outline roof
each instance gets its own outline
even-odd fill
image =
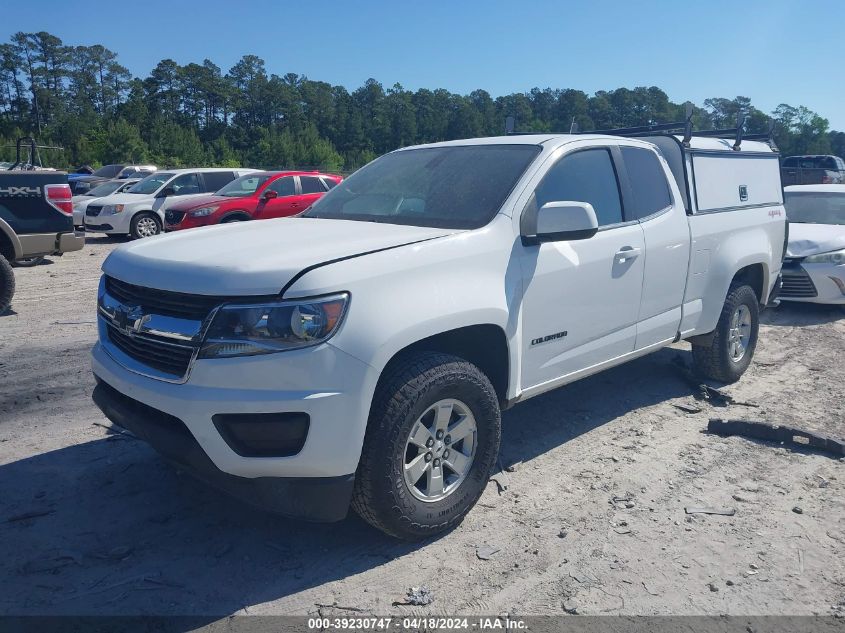
[[[160,168],[154,173],[170,173],[176,175],[184,173],[201,172],[256,172],[261,170],[250,168],[243,168],[239,167],[235,168],[217,168],[195,167],[189,168],[180,168],[176,169]]]
[[[784,188],[784,192],[801,193],[834,193],[845,194],[845,184],[811,184],[807,185],[792,185]]]
[[[631,141],[649,142],[648,137],[628,137],[588,133],[576,134],[549,134],[517,134],[513,135],[462,139],[407,147],[402,150],[426,147],[441,147],[479,145],[540,145],[554,141],[556,145],[560,145],[571,142],[589,140],[607,140],[616,141],[623,138]],[[693,136],[690,142],[691,149],[723,151],[733,152],[733,139]],[[740,152],[757,152],[774,153],[772,149],[766,142],[743,140]],[[658,132],[654,136],[667,136]],[[678,135],[676,139],[681,140],[682,136]]]

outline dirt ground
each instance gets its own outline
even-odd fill
[[[765,313],[756,359],[743,380],[725,389],[738,400],[758,405],[717,408],[693,399],[672,358],[689,358],[688,346],[677,346],[526,402],[505,413],[502,464],[513,469],[490,483],[480,503],[456,531],[424,543],[406,544],[386,538],[352,515],[337,525],[312,525],[279,519],[239,504],[175,471],[140,441],[108,431],[108,422],[93,405],[89,350],[95,340],[95,305],[100,263],[120,241],[93,237],[85,249],[31,269],[17,269],[18,288],[12,312],[0,317],[0,600],[0,614],[182,614],[214,617],[237,613],[351,615],[346,606],[380,614],[562,614],[566,609],[583,614],[833,614],[845,611],[845,475],[842,460],[735,437],[723,438],[703,433],[709,416],[756,419],[796,424],[842,437],[845,418],[845,312],[837,308],[790,304]],[[394,606],[412,586],[428,585],[435,598],[429,607]],[[735,508],[735,516],[685,515],[686,505]],[[484,545],[500,550],[484,561],[477,554]],[[696,405],[699,413],[685,413],[674,405]]]

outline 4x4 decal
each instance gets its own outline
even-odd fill
[[[0,196],[5,197],[41,197],[41,187],[12,186],[4,188],[0,188]]]

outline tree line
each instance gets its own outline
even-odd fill
[[[309,166],[329,170],[351,170],[394,148],[420,143],[502,134],[506,116],[514,116],[518,132],[567,132],[573,120],[581,130],[617,128],[683,120],[685,105],[671,101],[659,87],[618,88],[589,95],[576,89],[534,88],[527,92],[494,97],[481,88],[463,96],[441,88],[410,91],[397,84],[387,88],[372,78],[354,91],[293,73],[269,74],[262,58],[247,54],[225,72],[210,59],[184,65],[165,58],[145,78],[135,77],[119,62],[117,54],[101,45],[74,46],[47,32],[17,33],[0,46],[0,156],[9,161],[15,137],[34,134],[41,143],[64,148],[42,151],[43,164],[60,167],[128,161],[169,167],[206,165],[276,168]],[[748,132],[765,132],[771,118],[775,123],[774,137],[783,155],[811,153],[845,154],[845,132],[830,131],[828,120],[807,108],[783,103],[767,114],[754,107],[748,97],[712,98],[694,107],[694,122],[698,129],[734,127],[738,112],[746,114]]]

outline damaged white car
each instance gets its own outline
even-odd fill
[[[783,283],[779,298],[785,300],[845,305],[845,185],[798,185],[785,187],[785,202],[789,223],[789,240],[786,258],[782,269]]]

